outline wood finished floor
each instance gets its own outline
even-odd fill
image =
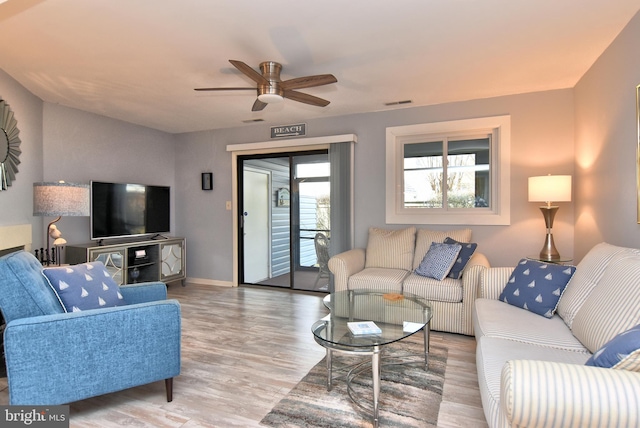
[[[182,355],[182,374],[174,380],[174,401],[166,403],[163,381],[78,402],[71,404],[71,427],[118,427],[122,426],[149,427],[258,427],[260,421],[270,410],[324,355],[324,349],[315,343],[310,332],[310,324],[328,313],[321,301],[322,295],[252,287],[228,288],[189,284],[185,287],[169,286],[169,296],[181,302],[183,320]],[[449,349],[443,396],[438,421],[439,427],[486,427],[478,389],[475,361],[475,340],[471,337],[433,331],[431,344],[444,344]],[[9,403],[5,377],[0,382],[0,405]],[[364,422],[363,427],[371,425]]]

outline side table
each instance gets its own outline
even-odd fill
[[[563,265],[572,262],[573,260],[572,258],[560,257],[562,258],[552,260],[541,258],[538,256],[536,256],[531,255],[526,257],[527,259],[546,263],[559,264]]]

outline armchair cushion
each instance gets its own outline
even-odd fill
[[[393,292],[398,293],[402,292],[403,282],[408,273],[406,270],[400,269],[370,268],[366,268],[361,271],[353,275],[349,278],[348,285],[348,290],[365,289],[376,289],[383,290],[387,292]]]
[[[517,306],[548,318],[553,316],[563,291],[575,271],[576,267],[539,262],[534,260],[522,259],[514,270],[499,298],[503,302]]]
[[[465,267],[475,252],[477,248],[477,243],[465,243],[459,242],[449,237],[447,237],[444,241],[445,244],[461,244],[462,247],[457,259],[447,276],[451,278],[457,279],[461,278]]]
[[[42,265],[33,255],[25,251],[19,251],[0,257],[0,305],[4,319],[7,323],[15,319],[44,315],[63,313],[63,308],[41,273]]]
[[[413,255],[415,240],[415,227],[412,227],[400,230],[390,230],[371,227],[369,232],[365,263],[365,268],[379,268],[402,269],[408,271],[412,270],[411,266]]]
[[[460,244],[453,244],[437,243],[433,242],[428,250],[419,266],[415,271],[416,274],[441,281],[446,277],[457,259],[462,247]]]
[[[154,282],[145,282],[120,286],[119,291],[123,296],[128,305],[158,301],[167,299],[167,287],[165,283],[158,281]]]
[[[593,354],[586,363],[585,365],[609,368],[621,369],[640,372],[640,325],[638,325],[616,336]]]
[[[91,309],[97,309],[103,307],[113,307],[125,305],[126,303],[117,285],[102,263],[97,261],[70,266],[49,268],[43,269],[43,273],[55,294],[59,299],[66,312],[76,312]]]
[[[448,277],[440,280],[418,275],[416,273],[412,273],[403,280],[403,291],[427,298],[431,301],[454,303],[462,302],[463,298],[463,291],[462,282]]]

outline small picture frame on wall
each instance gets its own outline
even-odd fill
[[[205,172],[207,173],[202,173],[201,181],[202,189],[203,190],[212,190],[213,178],[213,173],[211,172]]]
[[[290,204],[290,193],[288,189],[286,188],[279,188],[277,192],[277,206],[280,207],[288,207]]]

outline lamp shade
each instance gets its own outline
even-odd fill
[[[33,215],[36,216],[90,216],[90,186],[86,184],[68,183],[62,182],[42,182],[33,184]]]
[[[571,175],[549,175],[545,176],[528,177],[528,198],[529,202],[566,202],[571,201]]]

